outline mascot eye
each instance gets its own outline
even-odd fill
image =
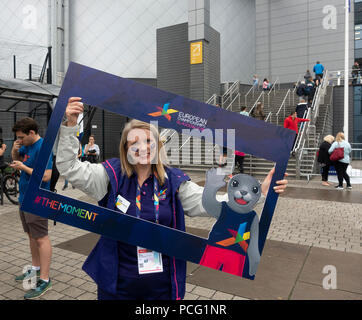
[[[258,194],[259,188],[258,187],[253,187],[252,191],[256,194],[257,192]]]
[[[233,182],[232,180],[231,186],[234,187],[238,187],[239,185],[238,181],[234,180]]]

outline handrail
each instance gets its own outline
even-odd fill
[[[311,120],[304,125],[303,126],[302,130],[303,131],[298,134],[297,138],[293,151],[299,150],[302,142],[303,141],[303,149],[305,140],[304,137],[305,135],[307,130],[311,124],[314,125],[315,123],[316,118],[318,114],[319,110],[320,99],[322,94],[324,95],[325,93],[326,88],[328,84],[328,71],[326,70],[325,69],[324,74],[321,83],[318,87],[314,96],[311,108],[308,109],[307,118]]]
[[[233,104],[236,99],[239,98],[239,105],[240,103],[240,93],[238,93],[235,97],[230,103],[229,106],[224,110],[228,110]]]
[[[221,107],[224,107],[224,105],[229,99],[232,100],[232,95],[237,91],[239,94],[240,90],[240,83],[239,81],[235,81],[231,87],[222,95],[221,102]]]
[[[218,96],[217,94],[213,94],[206,102],[206,104],[210,104],[215,105],[217,104],[217,96]]]
[[[281,105],[276,114],[277,120],[277,125],[279,125],[279,114],[281,111],[282,107],[285,107],[283,108],[284,112],[284,119],[285,117],[285,108],[286,100],[288,97],[288,95],[290,99],[290,95],[291,91],[289,88],[285,96]]]
[[[229,95],[227,94],[231,94],[229,93],[235,89],[235,88],[239,83],[239,81],[235,81],[228,89],[223,95],[224,96]]]
[[[263,105],[264,103],[264,96],[265,92],[263,90],[255,102],[253,106],[249,111],[250,116],[252,111],[253,110],[259,101],[260,98],[263,97]]]
[[[278,89],[280,89],[280,81],[278,76],[277,78],[273,84],[273,85],[269,92],[268,93],[268,98],[271,92],[274,92],[274,96],[275,94],[275,90],[277,82],[278,84]]]
[[[299,84],[299,82],[300,82],[303,75],[302,74],[298,74],[300,75],[298,76],[296,84],[293,90],[293,95],[295,93]]]
[[[305,140],[304,138],[306,134],[308,127],[309,129],[309,123],[311,122],[304,122],[304,124],[301,131],[300,132],[297,136],[296,142],[294,148],[293,147],[293,152],[295,152],[295,150],[299,150],[302,142],[303,140],[303,148],[304,146]],[[303,118],[307,119],[310,119],[311,113],[311,108],[308,108],[307,115]],[[299,161],[301,158],[302,153],[300,153]]]
[[[267,98],[268,100],[268,107],[270,107],[270,94],[273,92],[274,97],[275,96],[276,84],[279,83],[278,88],[279,90],[280,88],[280,84],[279,77],[277,77],[277,78],[273,84],[272,88],[269,90]]]
[[[316,119],[319,114],[319,112],[320,100],[323,95],[324,98],[326,91],[326,89],[328,85],[328,72],[326,69],[326,73],[325,71],[323,78],[319,87],[317,88],[320,88],[320,93],[317,98],[318,100],[313,107],[313,117],[311,120],[313,124],[315,123]]]
[[[272,112],[270,111],[267,117],[266,116],[265,122],[268,122],[268,120],[271,124],[271,120]],[[270,118],[270,122],[269,120]]]
[[[247,108],[247,96],[251,93],[249,92],[253,91],[253,98],[254,96],[255,88],[256,87],[252,86],[245,95],[245,105]]]

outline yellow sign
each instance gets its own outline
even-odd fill
[[[199,64],[203,63],[202,43],[201,41],[199,42],[195,42],[190,44],[190,54],[191,64]]]

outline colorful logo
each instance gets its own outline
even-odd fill
[[[163,116],[169,121],[171,121],[171,117],[170,114],[176,113],[180,111],[173,109],[169,109],[170,103],[165,103],[162,108],[158,106],[156,107],[159,111],[152,113],[147,114],[153,117],[158,117]]]
[[[250,239],[250,232],[245,232],[246,227],[247,223],[242,223],[239,227],[238,231],[236,231],[229,229],[228,230],[232,236],[232,237],[229,238],[218,242],[216,244],[226,247],[230,246],[237,243],[242,247],[245,252],[247,251],[248,245],[246,241]]]

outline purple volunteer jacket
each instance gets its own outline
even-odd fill
[[[86,260],[82,268],[95,282],[102,290],[116,294],[117,281],[118,277],[118,265],[119,261],[118,252],[118,241],[102,236]],[[177,196],[178,189],[181,183],[191,179],[179,169],[165,167],[171,190],[171,198],[173,216],[172,217],[172,228],[185,232],[185,225],[184,212],[180,201]],[[107,208],[114,209],[118,192],[119,186],[125,183],[129,183],[129,179],[126,175],[122,175],[119,158],[113,158],[102,163],[105,168],[110,180],[109,190],[107,194],[99,203],[99,205]],[[172,300],[178,300],[183,299],[185,294],[186,272],[186,262],[170,256],[170,272],[172,291]]]

